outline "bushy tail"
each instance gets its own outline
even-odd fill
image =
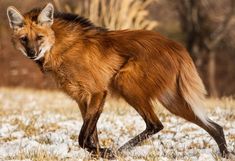
[[[196,69],[192,61],[187,61],[189,62],[183,62],[181,65],[181,67],[179,77],[179,85],[180,91],[182,95],[185,100],[190,106],[195,115],[206,125],[209,127],[211,124],[209,121],[208,117],[206,115],[204,108],[204,102],[206,93],[207,93],[201,79],[198,74]]]

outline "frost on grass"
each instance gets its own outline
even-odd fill
[[[13,89],[1,88],[0,93],[0,160],[90,160],[90,154],[78,146],[78,135],[82,125],[82,121],[80,113],[76,103],[60,92],[50,91],[39,91],[20,89]],[[196,126],[170,114],[157,105],[156,110],[160,119],[163,123],[165,128],[153,137],[129,151],[117,156],[118,160],[160,160],[164,161],[173,160],[190,160],[195,161],[205,160],[209,161],[217,160],[221,160],[217,146],[212,138],[204,131]],[[118,102],[108,102],[103,113],[98,123],[98,131],[101,146],[113,148],[115,150],[126,142],[145,129],[145,124],[136,112],[125,104]],[[231,99],[224,99],[222,100],[208,100],[207,104],[210,117],[216,122],[222,125],[224,128],[229,150],[235,152],[235,101]]]

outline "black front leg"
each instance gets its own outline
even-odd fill
[[[102,113],[103,107],[107,93],[106,91],[104,92],[96,93],[92,95],[90,102],[86,111],[86,112],[83,125],[80,132],[79,139],[79,145],[83,148],[87,149],[90,152],[98,156],[104,157],[107,158],[114,158],[114,156],[110,149],[101,148],[95,143],[92,136],[93,136],[96,129],[96,126],[101,113]]]

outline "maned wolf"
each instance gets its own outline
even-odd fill
[[[228,152],[222,127],[217,124],[208,118],[203,111],[203,103],[206,92],[204,86],[188,53],[184,47],[177,43],[162,36],[156,32],[140,30],[133,31],[129,30],[111,31],[94,25],[88,20],[77,15],[65,13],[54,12],[54,7],[49,2],[44,9],[34,9],[23,15],[14,7],[8,7],[7,12],[10,26],[13,32],[13,41],[16,48],[20,50],[23,54],[34,61],[40,66],[41,70],[52,74],[57,82],[59,87],[75,100],[78,104],[84,121],[79,136],[79,145],[96,155],[113,158],[115,153],[110,149],[99,147],[96,125],[104,106],[106,96],[109,94],[121,97],[138,112],[146,123],[146,129],[141,133],[119,148],[119,152],[126,150],[138,144],[163,129],[163,126],[153,109],[152,101],[157,100],[172,113],[181,117],[199,126],[205,130],[216,140],[222,156],[227,156]]]

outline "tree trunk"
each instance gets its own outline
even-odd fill
[[[208,78],[210,95],[213,97],[218,97],[218,93],[216,83],[216,56],[215,52],[211,51],[209,51],[208,56],[209,54],[208,71]]]

